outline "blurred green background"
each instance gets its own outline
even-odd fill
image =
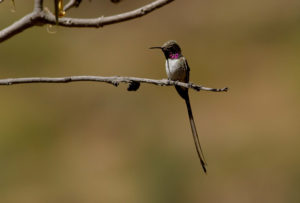
[[[275,203],[300,202],[300,162],[299,158],[300,80],[300,0],[294,0],[227,0],[199,0],[182,1],[178,0],[148,15],[138,19],[97,29],[55,27],[50,29],[54,34],[47,32],[47,26],[31,28],[0,44],[0,78],[41,76],[56,77],[73,75],[130,76],[161,79],[166,78],[163,55],[160,51],[148,50],[149,46],[159,46],[169,39],[177,40],[181,46],[191,68],[191,82],[211,87],[230,87],[229,93],[189,92],[197,127],[208,165],[208,175],[203,174],[195,149],[184,102],[172,87],[161,87],[143,84],[137,92],[128,92],[123,84],[117,88],[103,83],[33,84],[0,87],[0,203],[21,203],[60,202],[66,203],[123,202],[134,203],[197,202],[236,203],[270,202]],[[116,5],[107,0],[84,1],[79,8],[70,10],[66,16],[87,18],[112,15],[142,6],[152,1],[125,0]],[[11,12],[11,2],[7,0],[0,5],[0,30],[32,11],[33,1],[16,1],[16,12]],[[53,11],[52,1],[44,1],[47,7]]]

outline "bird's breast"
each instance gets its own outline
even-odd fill
[[[170,59],[166,60],[166,65],[165,63],[166,68],[166,72],[168,77],[168,79],[172,80],[177,81],[185,82],[186,76],[187,76],[186,69],[181,62],[180,59]]]

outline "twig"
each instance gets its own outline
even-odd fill
[[[97,18],[84,19],[78,18],[59,18],[58,25],[66,27],[92,27],[97,28],[112,24],[118,23],[129,20],[144,16],[145,15],[175,0],[157,0],[153,2],[138,9],[123,13],[111,16],[106,17],[102,16]],[[33,12],[27,15],[16,22],[0,31],[0,42],[2,42],[32,26],[41,26],[46,24],[50,24],[55,25],[56,21],[55,16],[51,13],[43,10],[43,0],[35,0],[34,8]]]
[[[185,83],[176,81],[172,81],[167,79],[158,80],[145,78],[129,77],[123,77],[115,76],[111,77],[95,76],[71,76],[67,77],[60,77],[56,78],[44,77],[19,78],[0,79],[0,85],[26,84],[27,83],[64,83],[84,81],[102,82],[111,84],[117,87],[121,83],[129,83],[128,91],[134,91],[138,89],[141,83],[145,83],[157,85],[162,86],[179,86],[193,89],[197,91],[203,90],[207,91],[220,92],[224,92],[229,91],[227,87],[220,89],[206,87],[198,85],[191,83]]]
[[[34,3],[34,12],[39,12],[43,10],[43,0],[35,0]]]
[[[81,1],[82,0],[71,0],[64,6],[63,10],[66,11],[73,7],[78,7],[80,5]]]

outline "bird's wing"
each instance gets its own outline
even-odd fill
[[[186,61],[185,57],[183,57],[184,61],[183,59],[185,70],[186,68],[186,78],[185,82],[188,83],[189,81],[190,70],[187,60]]]

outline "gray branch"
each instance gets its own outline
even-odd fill
[[[35,0],[34,3],[34,10],[35,12],[39,12],[43,10],[43,0]]]
[[[58,25],[66,27],[92,27],[97,28],[112,24],[118,23],[129,20],[144,16],[145,15],[171,2],[175,0],[157,0],[155,1],[135,10],[111,16],[104,17],[104,16],[99,17],[95,18],[86,19],[78,18],[59,18]],[[55,25],[56,23],[55,16],[50,12],[43,9],[43,0],[35,0],[34,9],[32,13],[28,14],[16,22],[0,31],[0,43],[19,33],[23,31],[28,28],[35,26],[40,26],[44,25],[49,24]]]
[[[71,76],[67,77],[60,77],[56,78],[44,77],[19,78],[0,79],[0,85],[26,84],[27,83],[64,83],[84,81],[101,82],[107,83],[112,85],[117,86],[121,83],[125,83],[129,84],[128,89],[130,91],[135,91],[140,87],[140,83],[146,83],[161,86],[179,86],[193,89],[197,91],[203,90],[207,91],[220,92],[224,92],[229,91],[227,87],[220,89],[205,87],[201,85],[197,85],[192,83],[185,83],[177,81],[173,81],[166,79],[158,80],[145,78],[129,77],[123,77],[115,76],[111,77],[95,76]]]
[[[73,0],[69,0],[69,2],[64,6],[63,10],[66,11],[74,7],[78,7],[81,2],[82,1]]]
[[[79,6],[80,2],[79,3],[75,0],[70,0],[64,7],[64,11],[66,11],[70,9],[71,8]]]

